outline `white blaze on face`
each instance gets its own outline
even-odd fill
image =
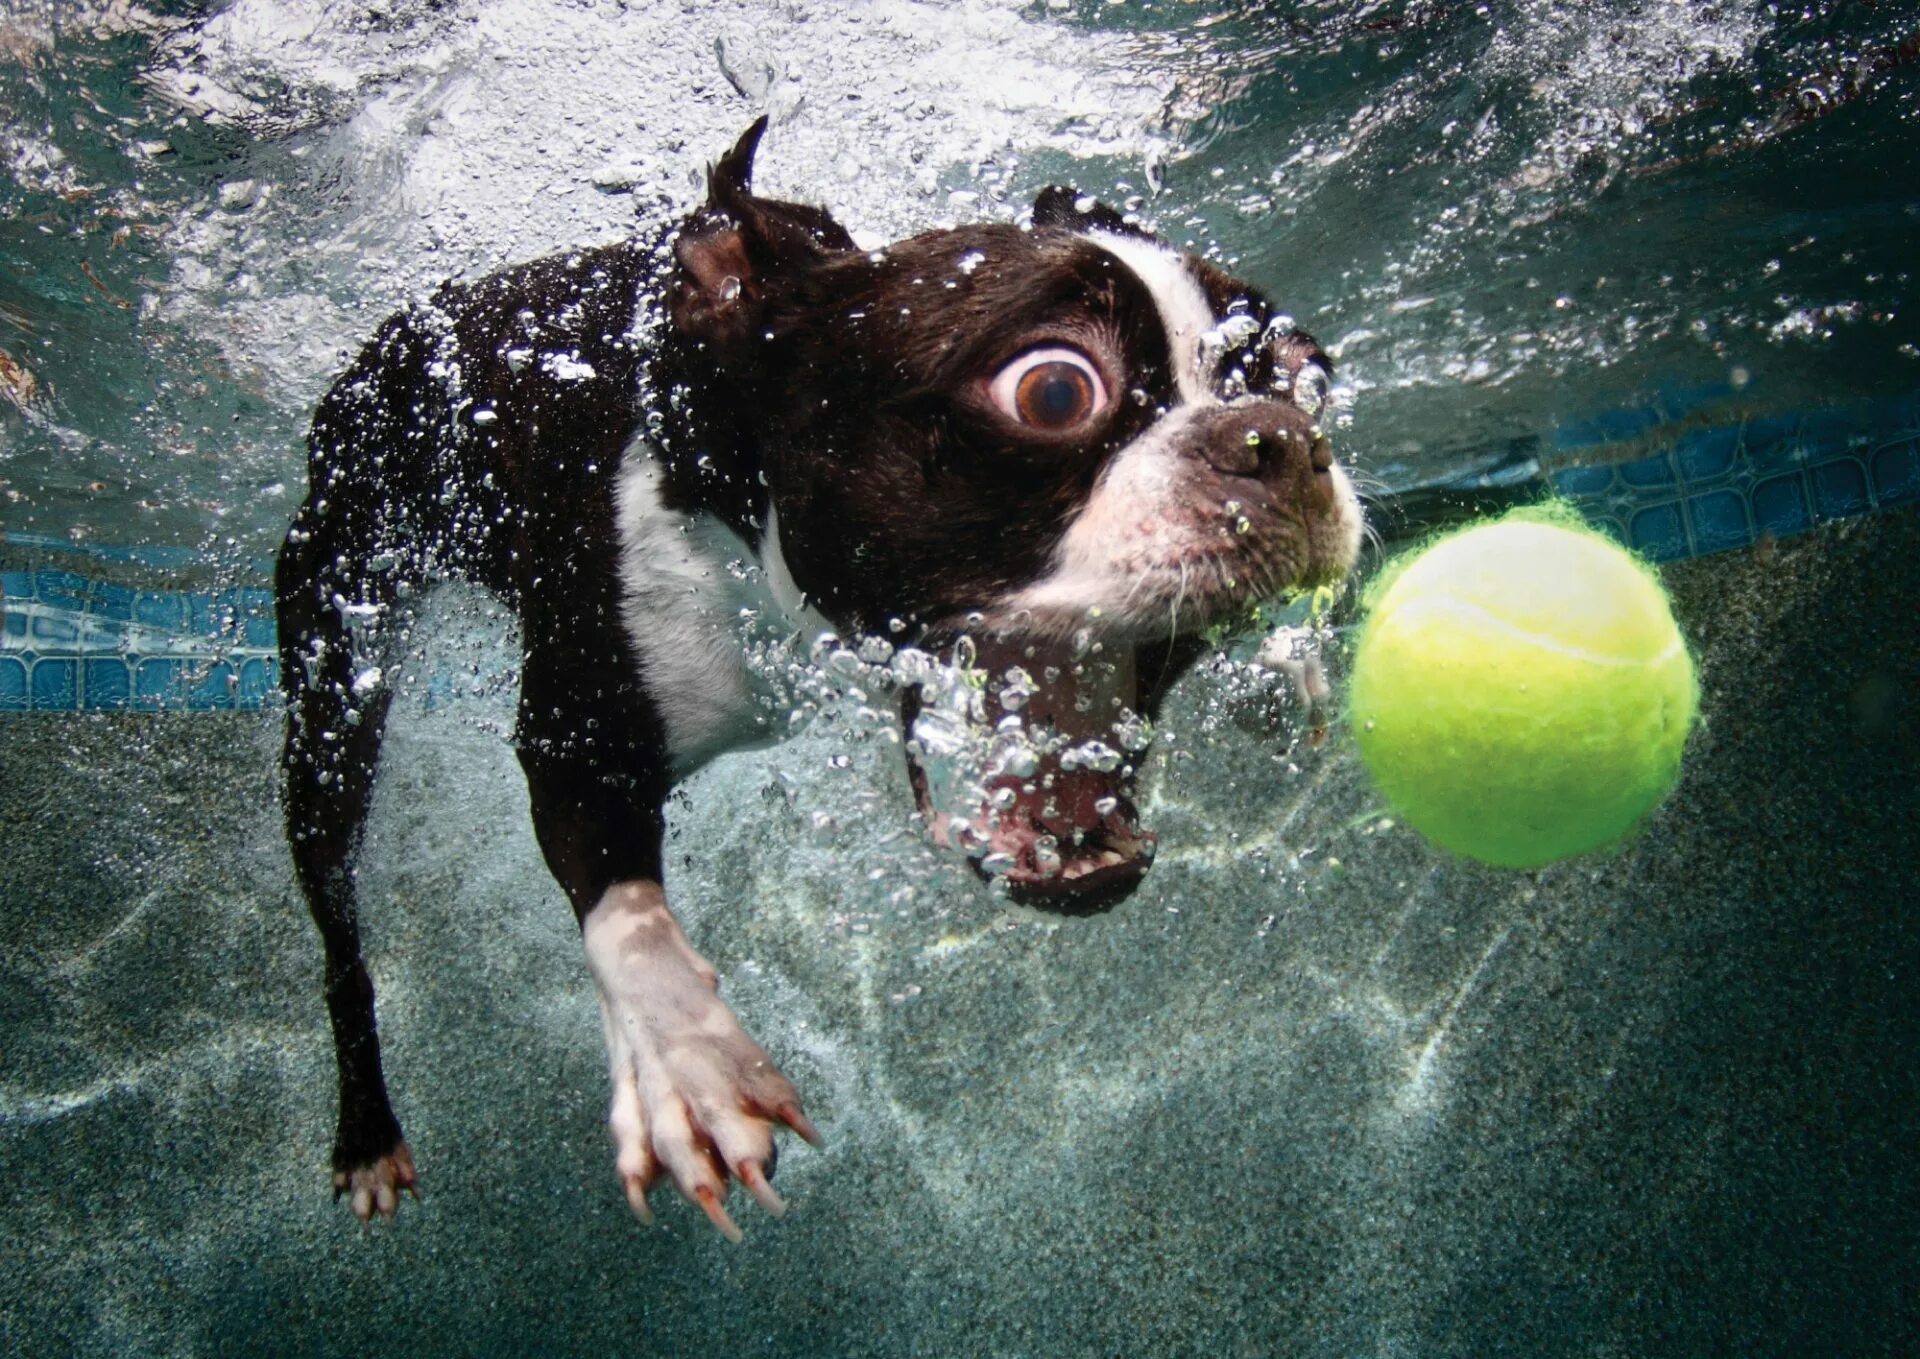
[[[1151,295],[1167,340],[1177,401],[1144,434],[1114,454],[1056,550],[1052,571],[1006,600],[1005,612],[1043,630],[1076,626],[1095,609],[1120,626],[1152,619],[1164,621],[1169,602],[1176,608],[1187,587],[1180,561],[1195,550],[1207,528],[1169,513],[1179,480],[1190,471],[1179,442],[1194,419],[1227,404],[1208,370],[1207,337],[1222,325],[1184,253],[1145,238],[1094,231],[1084,236],[1126,268]],[[1358,550],[1361,516],[1348,478],[1336,467],[1330,525],[1306,528],[1330,559],[1350,562]]]
[[[1176,449],[1177,438],[1199,407],[1183,404],[1162,417],[1143,435],[1113,457],[1055,551],[1053,570],[1018,593],[1013,609],[1031,611],[1039,621],[1051,618],[1077,621],[1095,607],[1113,609],[1123,604],[1134,584],[1157,563],[1173,559],[1189,535],[1185,528],[1163,512],[1181,472],[1182,457]]]
[[[1097,231],[1085,237],[1115,258],[1145,286],[1153,298],[1167,339],[1179,402],[1141,437],[1118,452],[1104,469],[1088,501],[1069,528],[1056,551],[1054,570],[1016,595],[1011,608],[1037,616],[1078,619],[1093,608],[1122,606],[1131,588],[1153,564],[1174,558],[1186,532],[1161,512],[1181,471],[1175,439],[1196,410],[1219,403],[1200,369],[1201,337],[1216,325],[1212,310],[1181,254],[1147,239]]]
[[[1218,325],[1218,319],[1182,253],[1149,240],[1105,232],[1089,233],[1086,238],[1123,263],[1151,293],[1168,339],[1176,388],[1184,404],[1220,404],[1220,398],[1200,365],[1201,338]]]

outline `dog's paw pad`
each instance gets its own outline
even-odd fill
[[[335,1198],[347,1197],[354,1216],[365,1225],[376,1213],[390,1220],[395,1216],[401,1192],[408,1193],[419,1200],[418,1177],[408,1144],[402,1140],[391,1152],[368,1163],[336,1171],[332,1180]]]

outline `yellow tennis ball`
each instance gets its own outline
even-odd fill
[[[1458,531],[1397,560],[1370,588],[1349,684],[1349,716],[1364,761],[1396,813],[1441,847],[1494,865],[1533,868],[1616,842],[1672,790],[1698,705],[1696,668],[1654,570],[1565,510],[1547,507],[1519,511]]]

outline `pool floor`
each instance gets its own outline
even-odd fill
[[[1292,784],[1234,738],[1164,775],[1156,815],[1167,849],[1140,893],[1105,917],[1063,921],[1003,907],[959,872],[905,873],[925,852],[858,810],[901,793],[893,766],[869,751],[847,786],[779,777],[823,756],[827,734],[703,773],[674,808],[678,897],[733,1004],[803,1088],[827,1150],[792,1149],[779,1173],[793,1210],[778,1223],[743,1205],[746,1244],[731,1248],[678,1203],[649,1231],[632,1221],[611,1174],[597,1018],[566,906],[538,863],[508,747],[450,710],[397,723],[368,866],[369,946],[398,1106],[420,1160],[427,1200],[364,1232],[325,1191],[331,1070],[312,938],[278,836],[271,714],[19,714],[0,718],[4,810],[0,1150],[10,1187],[1,1210],[0,1347],[11,1353],[1033,1355],[1855,1355],[1903,1353],[1920,1328],[1920,1190],[1911,1168],[1920,1122],[1920,783],[1920,513],[1896,509],[1767,547],[1670,565],[1678,616],[1701,654],[1705,716],[1679,793],[1629,849],[1530,875],[1452,863],[1387,826],[1342,742],[1307,757]]]

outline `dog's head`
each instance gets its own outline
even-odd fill
[[[1078,741],[1101,739],[1135,698],[1134,649],[1244,613],[1260,600],[1339,581],[1355,561],[1362,526],[1357,502],[1320,425],[1331,373],[1326,356],[1255,288],[1129,224],[1109,208],[1059,188],[1040,195],[1029,227],[994,224],[931,232],[868,253],[821,210],[755,197],[748,186],[759,124],[710,173],[710,201],[681,228],[665,318],[684,345],[673,383],[711,476],[765,486],[765,521],[795,585],[842,629],[941,642],[968,634],[997,695],[1001,670],[1018,664],[1036,683],[1022,715]],[[1007,857],[1014,882],[1037,891],[1086,892],[1137,878],[1151,847],[1134,825],[1122,770],[1074,762],[999,778],[998,806],[972,818],[971,843]]]

